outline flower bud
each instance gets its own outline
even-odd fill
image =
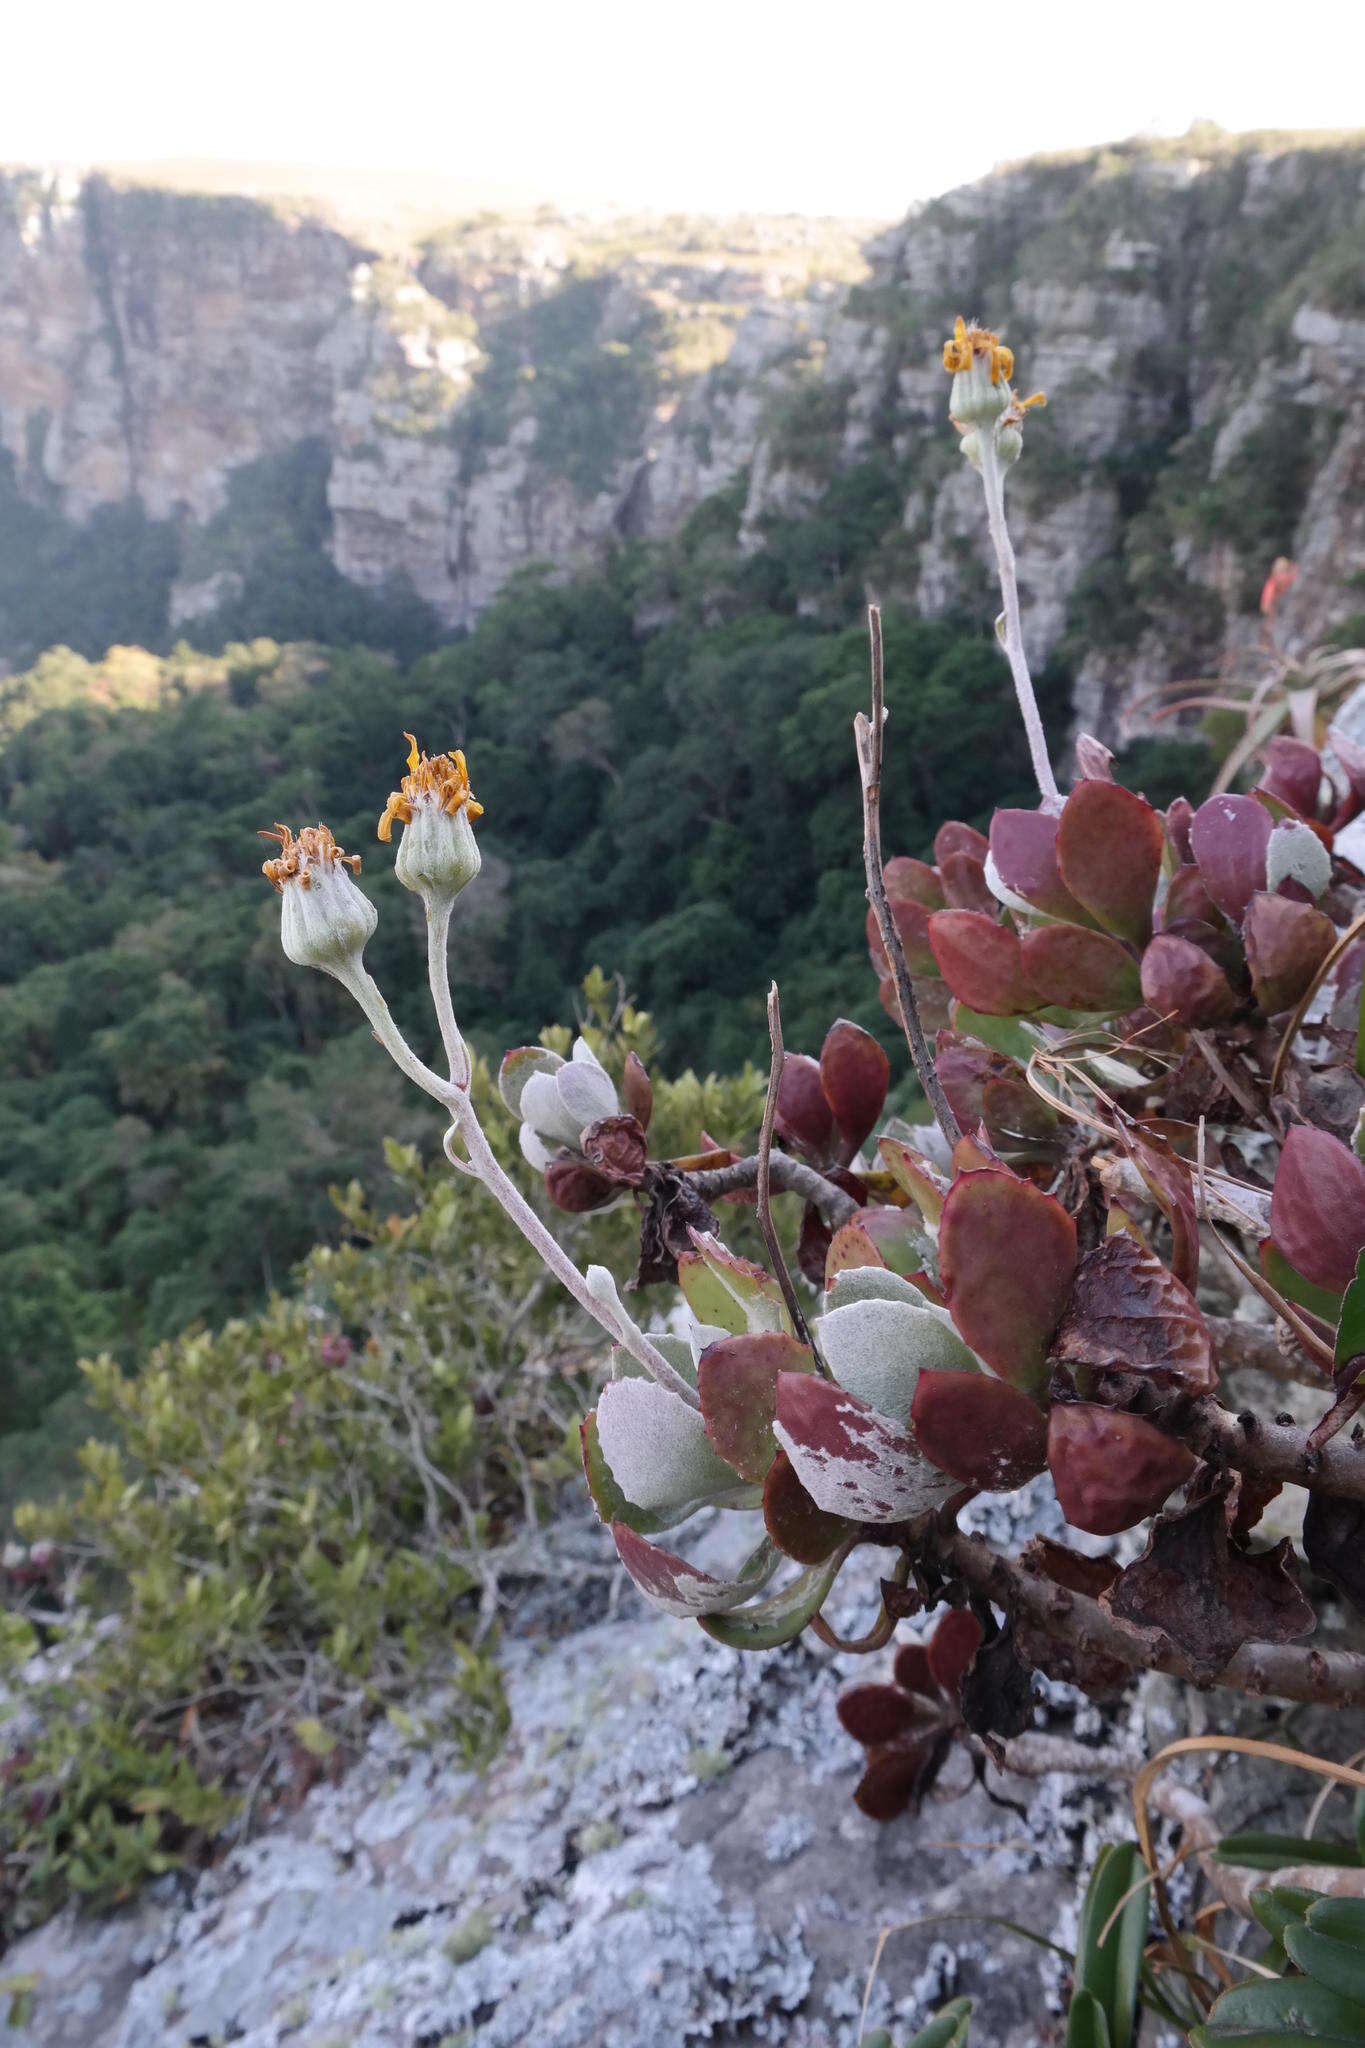
[[[419,751],[415,737],[409,733],[408,773],[390,796],[378,826],[378,838],[387,844],[395,819],[404,827],[394,869],[401,884],[422,896],[430,913],[434,904],[448,904],[479,871],[482,862],[471,825],[484,808],[472,796],[463,752],[430,758]]]
[[[1012,398],[1009,380],[1013,371],[1013,355],[993,331],[967,325],[961,317],[957,318],[953,337],[944,345],[943,364],[954,376],[949,408],[951,417],[965,428],[990,426],[1005,412]]]
[[[313,966],[344,980],[359,967],[363,948],[377,926],[377,911],[351,877],[360,867],[360,856],[344,854],[326,825],[304,828],[296,839],[288,827],[278,823],[260,836],[280,841],[280,853],[263,864],[263,873],[281,897],[281,938],[287,956],[297,964]]]

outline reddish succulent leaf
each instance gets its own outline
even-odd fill
[[[936,1472],[921,1455],[910,1437],[839,1386],[808,1373],[783,1373],[778,1378],[775,1432],[803,1486],[821,1509],[859,1521],[885,1523],[903,1520],[942,1503],[960,1489],[958,1483]]]
[[[1192,1176],[1187,1164],[1177,1155],[1165,1137],[1121,1114],[1116,1120],[1121,1143],[1172,1230],[1171,1270],[1192,1293],[1197,1283],[1200,1245]]]
[[[967,853],[951,853],[944,858],[941,868],[945,899],[952,909],[979,913],[996,922],[1000,907],[986,880],[984,862]]]
[[[607,1180],[619,1185],[640,1186],[647,1158],[647,1140],[643,1126],[633,1114],[604,1118],[587,1127],[582,1134],[581,1144],[584,1155]]]
[[[565,1151],[552,1159],[544,1174],[545,1188],[552,1202],[563,1212],[573,1214],[590,1212],[602,1207],[616,1198],[620,1192],[619,1186],[586,1162]]]
[[[840,1516],[829,1514],[817,1506],[800,1482],[784,1450],[777,1449],[763,1487],[763,1517],[769,1535],[783,1554],[807,1566],[825,1562],[857,1525]]]
[[[924,1643],[911,1641],[899,1645],[895,1654],[893,1669],[896,1684],[905,1691],[931,1697],[938,1686],[930,1666],[927,1648]]]
[[[1056,1112],[1030,1087],[1021,1070],[1015,1075],[994,1077],[987,1080],[981,1093],[981,1121],[994,1141],[1007,1150],[1022,1145],[1046,1149],[1056,1141],[1059,1127]]]
[[[1193,807],[1184,796],[1175,798],[1167,809],[1165,823],[1166,835],[1181,866],[1195,864],[1191,840],[1191,830],[1194,813]]]
[[[797,1246],[797,1263],[804,1278],[817,1290],[825,1285],[826,1266],[833,1233],[813,1204],[807,1204],[803,1211]]]
[[[1357,1257],[1365,1241],[1365,1163],[1353,1150],[1328,1133],[1309,1126],[1295,1126],[1286,1137],[1275,1176],[1270,1216],[1272,1240],[1292,1267],[1308,1281],[1337,1292],[1343,1292],[1354,1277]]]
[[[994,1736],[1009,1738],[1023,1733],[1033,1721],[1032,1675],[1018,1653],[1012,1619],[1007,1619],[1003,1627],[979,1647],[971,1664],[959,1683],[958,1698],[963,1722],[970,1732],[989,1739]]]
[[[908,970],[912,976],[926,975],[937,976],[938,970],[928,940],[927,929],[928,909],[915,898],[893,895],[888,891],[888,907],[905,955]],[[881,978],[890,977],[891,969],[875,910],[869,905],[865,922],[866,938],[872,963]]]
[[[857,1152],[874,1127],[883,1109],[890,1077],[890,1064],[887,1054],[875,1038],[854,1023],[841,1018],[830,1027],[820,1055],[819,1074],[826,1101],[832,1111],[849,1156]]]
[[[1162,927],[1166,928],[1180,921],[1192,919],[1215,927],[1219,914],[1206,888],[1198,867],[1194,865],[1181,866],[1171,879],[1162,910]]]
[[[960,821],[947,821],[939,827],[934,840],[935,860],[941,872],[944,860],[955,855],[966,855],[983,863],[989,850],[989,841],[979,831]]]
[[[854,1220],[840,1227],[831,1239],[825,1262],[824,1284],[827,1288],[837,1273],[856,1267],[886,1268],[886,1263],[868,1231],[859,1221]]]
[[[1102,1603],[1114,1617],[1169,1640],[1184,1656],[1197,1680],[1215,1680],[1245,1642],[1293,1642],[1312,1632],[1316,1619],[1300,1588],[1288,1539],[1269,1552],[1248,1554],[1230,1542],[1224,1493],[1215,1492],[1203,1501],[1160,1519],[1152,1526],[1146,1550],[1102,1597]]]
[[[959,1125],[965,1130],[975,1128],[982,1120],[982,1096],[986,1084],[990,1079],[1021,1078],[1022,1072],[1017,1063],[1004,1055],[956,1031],[942,1030],[936,1036],[934,1052],[935,1070]]]
[[[1283,735],[1270,739],[1265,748],[1266,769],[1262,778],[1263,786],[1304,818],[1311,820],[1316,817],[1323,772],[1321,759],[1316,748],[1304,741]]]
[[[621,1093],[627,1109],[637,1120],[646,1132],[652,1116],[653,1102],[653,1089],[644,1065],[637,1053],[631,1051],[625,1060]]]
[[[934,867],[921,860],[907,856],[896,856],[884,864],[883,877],[889,899],[908,898],[930,909],[943,907],[945,903],[941,880]]]
[[[856,1805],[870,1818],[883,1823],[896,1818],[916,1804],[936,1778],[952,1742],[951,1728],[939,1728],[882,1747],[870,1755],[866,1769],[853,1794]]]
[[[931,1674],[937,1683],[950,1697],[954,1695],[981,1642],[982,1629],[974,1614],[966,1609],[949,1609],[937,1623],[924,1645]]]
[[[690,1565],[686,1560],[639,1535],[619,1520],[612,1525],[612,1533],[621,1561],[637,1587],[652,1604],[679,1618],[696,1618],[706,1614],[723,1612],[749,1598],[771,1575],[772,1565],[754,1557],[735,1580],[721,1580]]]
[[[1015,1015],[1037,1007],[1037,999],[1027,980],[1019,938],[1013,930],[974,910],[952,910],[933,913],[928,920],[929,939],[942,976],[957,999],[985,1015]]]
[[[1134,1676],[1132,1667],[1118,1659],[1090,1649],[1071,1638],[1050,1633],[1045,1621],[1022,1613],[1016,1617],[1016,1636],[1020,1650],[1032,1666],[1049,1678],[1074,1685],[1094,1699],[1118,1698]],[[1111,1558],[1088,1558],[1046,1538],[1036,1537],[1020,1556],[1019,1565],[1032,1576],[1044,1579],[1056,1590],[1058,1618],[1063,1620],[1074,1604],[1066,1596],[1076,1593],[1097,1601],[1119,1577],[1119,1566]]]
[[[952,1164],[955,1177],[980,1171],[999,1170],[1012,1173],[1010,1169],[1004,1167],[999,1157],[990,1146],[987,1135],[981,1130],[977,1136],[965,1135],[956,1142],[952,1154]]]
[[[938,1370],[920,1373],[912,1402],[912,1430],[920,1449],[933,1465],[974,1488],[994,1492],[1012,1491],[1042,1470],[1046,1460],[1046,1423],[1036,1404],[1014,1386],[979,1373]]]
[[[1117,940],[1107,934],[1075,924],[1060,923],[1040,927],[1024,934],[1021,943],[1024,974],[1042,1002],[1059,1008],[1119,1014],[1137,1005],[1142,994],[1138,964]]]
[[[1081,915],[1080,907],[1063,882],[1057,862],[1058,817],[1039,811],[1000,809],[992,817],[989,845],[994,867],[1003,885],[1049,916],[1074,919]]]
[[[1109,781],[1114,780],[1112,770],[1113,752],[1089,733],[1080,733],[1075,740],[1075,754],[1079,778]]]
[[[1190,1478],[1198,1461],[1186,1447],[1170,1440],[1141,1416],[1083,1403],[1054,1404],[1048,1422],[1048,1462],[1062,1513],[1071,1526],[1099,1536],[1117,1533],[1156,1513],[1172,1492]]]
[[[927,1223],[936,1227],[942,1210],[944,1192],[924,1156],[910,1146],[890,1137],[882,1137],[877,1148],[881,1159],[899,1186],[907,1193]]]
[[[1138,795],[1114,783],[1083,781],[1074,788],[1062,809],[1056,850],[1062,879],[1072,896],[1108,930],[1139,945],[1144,943],[1151,933],[1153,904],[1164,848],[1164,833],[1160,815]]]
[[[1236,995],[1221,968],[1190,939],[1164,931],[1152,939],[1143,952],[1140,974],[1142,1000],[1160,1017],[1173,1016],[1190,1028],[1203,1029],[1228,1019],[1236,1008]]]
[[[787,1052],[785,1056],[778,1088],[774,1127],[784,1140],[818,1162],[830,1156],[835,1134],[834,1114],[823,1090],[820,1064],[808,1055]]]
[[[1331,919],[1311,904],[1277,894],[1259,893],[1253,896],[1246,911],[1243,934],[1246,956],[1258,1005],[1264,1013],[1271,1016],[1294,1006],[1303,995],[1337,937]]]
[[[1003,1378],[1016,1385],[1037,1388],[1045,1376],[1048,1344],[1066,1306],[1076,1266],[1076,1225],[1057,1201],[1036,1187],[999,1170],[968,1174],[955,1181],[944,1203],[939,1232],[940,1273],[956,1327],[972,1349]]]
[[[1253,797],[1222,794],[1209,798],[1194,815],[1191,826],[1191,846],[1206,887],[1215,904],[1236,923],[1240,922],[1252,895],[1265,888],[1267,848],[1274,822],[1268,810]]]
[[[776,1449],[772,1428],[776,1407],[776,1380],[780,1371],[814,1371],[815,1359],[809,1348],[784,1332],[731,1335],[712,1344],[702,1354],[698,1365],[697,1388],[707,1435],[719,1454],[745,1479],[756,1482],[765,1478]]]
[[[851,1687],[840,1696],[836,1710],[841,1725],[854,1740],[866,1747],[880,1746],[923,1725],[927,1717],[926,1704],[892,1683],[869,1682]]]
[[[1177,1381],[1199,1394],[1213,1391],[1218,1380],[1210,1333],[1194,1297],[1170,1269],[1130,1234],[1113,1234],[1082,1257],[1065,1314],[1055,1341],[1052,1355],[1068,1364],[1143,1373]]]

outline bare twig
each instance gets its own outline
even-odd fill
[[[873,604],[868,612],[871,652],[871,719],[859,712],[853,723],[863,800],[864,828],[864,860],[868,893],[895,982],[903,1026],[915,1068],[940,1130],[951,1149],[959,1142],[962,1132],[941,1085],[925,1037],[903,947],[886,897],[880,836],[880,795],[883,755],[884,697],[884,671],[880,609]]]
[[[769,1170],[770,1188],[776,1192],[797,1194],[817,1208],[832,1230],[853,1218],[859,1206],[854,1198],[805,1163],[780,1152],[770,1155]],[[689,1174],[687,1178],[694,1191],[708,1202],[730,1194],[745,1192],[757,1187],[759,1159],[755,1153],[724,1167]]]
[[[1305,1429],[1269,1421],[1249,1411],[1235,1415],[1211,1398],[1194,1403],[1186,1415],[1173,1421],[1158,1417],[1156,1425],[1202,1455],[1264,1482],[1296,1484],[1325,1496],[1365,1500],[1365,1446],[1336,1435],[1315,1450]],[[1330,1397],[1331,1388],[1319,1374],[1318,1385]]]
[[[941,1561],[958,1575],[970,1589],[1011,1614],[1024,1614],[1058,1639],[1117,1660],[1139,1670],[1155,1669],[1195,1685],[1205,1686],[1176,1647],[1160,1634],[1148,1635],[1113,1619],[1095,1600],[1028,1572],[1016,1561],[1004,1558],[982,1539],[960,1531],[938,1529],[930,1537]],[[1213,1683],[1247,1693],[1340,1706],[1365,1705],[1365,1654],[1253,1641],[1240,1649]]]
[[[757,1186],[757,1214],[760,1231],[798,1337],[814,1350],[814,1346],[772,1219],[770,1196],[771,1147],[785,1056],[782,1035],[778,989],[775,981],[769,989],[767,1008],[771,1053],[769,1082],[759,1140]]]
[[[1324,1387],[1324,1373],[1306,1358],[1283,1349],[1272,1326],[1217,1316],[1205,1312],[1205,1321],[1219,1355],[1220,1365],[1227,1370],[1251,1370],[1281,1381],[1309,1385],[1320,1392]]]

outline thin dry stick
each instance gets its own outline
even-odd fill
[[[777,983],[773,981],[768,995],[767,1010],[771,1050],[769,1083],[759,1140],[757,1182],[757,1215],[760,1230],[796,1331],[802,1341],[814,1349],[814,1344],[799,1302],[772,1219],[770,1197],[771,1148],[779,1093],[785,1060]]]
[[[884,668],[880,609],[873,604],[868,611],[871,653],[871,721],[861,712],[854,719],[855,740],[863,798],[864,826],[864,860],[868,893],[895,981],[902,1022],[915,1069],[939,1128],[950,1148],[960,1142],[962,1131],[940,1084],[924,1033],[902,943],[886,897],[881,848],[880,821],[880,793],[883,757],[884,695]]]

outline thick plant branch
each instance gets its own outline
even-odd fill
[[[1252,1370],[1277,1380],[1310,1386],[1321,1392],[1327,1384],[1323,1371],[1300,1354],[1283,1349],[1273,1327],[1206,1313],[1205,1320],[1223,1367],[1230,1370]]]
[[[854,719],[855,741],[862,789],[864,824],[864,860],[868,894],[893,974],[904,1029],[915,1069],[943,1136],[951,1149],[963,1134],[939,1081],[932,1056],[926,1041],[900,935],[895,925],[885,891],[880,832],[880,793],[883,757],[884,699],[884,669],[880,609],[873,604],[868,612],[871,649],[871,719],[860,713]]]
[[[1157,1426],[1179,1439],[1200,1455],[1225,1464],[1259,1481],[1297,1484],[1320,1494],[1365,1501],[1365,1444],[1356,1443],[1343,1432],[1317,1449],[1310,1447],[1307,1430],[1265,1419],[1249,1411],[1234,1414],[1209,1398],[1194,1405],[1187,1416],[1173,1423],[1159,1418]],[[1331,1387],[1319,1378],[1325,1396]]]
[[[785,1060],[777,983],[773,982],[768,993],[767,1008],[771,1052],[769,1082],[760,1132],[756,1188],[758,1224],[773,1268],[798,1337],[813,1349],[813,1341],[790,1275],[772,1218],[770,1198],[771,1148],[777,1107]]]
[[[777,1192],[797,1194],[817,1208],[829,1227],[836,1229],[855,1215],[859,1206],[855,1199],[810,1166],[783,1153],[771,1153],[769,1161],[770,1187]],[[744,1157],[728,1166],[689,1174],[687,1178],[694,1191],[708,1202],[729,1195],[757,1189],[759,1158],[757,1154]]]
[[[1095,1600],[1026,1572],[1017,1561],[1004,1558],[981,1539],[959,1531],[938,1530],[929,1539],[940,1562],[957,1574],[970,1590],[1012,1614],[1023,1614],[1066,1643],[1116,1659],[1137,1670],[1154,1669],[1198,1687],[1205,1685],[1176,1648],[1160,1633],[1143,1634],[1113,1619]],[[1341,1706],[1365,1705],[1365,1655],[1306,1646],[1251,1643],[1241,1648],[1213,1683],[1253,1695]]]

